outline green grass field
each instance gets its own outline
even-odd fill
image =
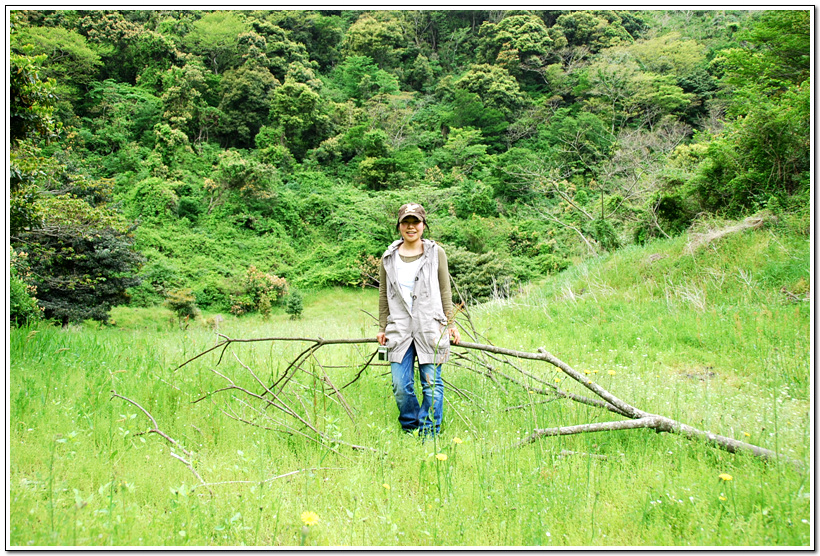
[[[251,391],[260,390],[250,371],[264,381],[274,381],[306,344],[280,341],[230,345],[218,366],[219,349],[175,371],[177,365],[216,344],[213,314],[181,330],[166,309],[115,309],[113,326],[36,327],[11,330],[8,405],[10,546],[746,546],[809,547],[812,542],[810,305],[781,292],[805,293],[809,279],[809,242],[766,229],[732,234],[689,255],[684,237],[582,263],[543,283],[531,285],[513,297],[468,309],[480,342],[531,352],[543,347],[628,403],[699,428],[768,448],[802,464],[729,453],[677,435],[637,430],[544,438],[521,447],[516,444],[535,429],[616,419],[611,413],[567,400],[552,400],[523,387],[451,364],[443,372],[448,384],[444,431],[435,443],[400,434],[387,367],[372,365],[343,393],[353,415],[332,399],[318,394],[308,372],[293,380],[293,399],[327,437],[375,449],[357,451],[341,443],[264,428],[260,402],[237,391],[219,391],[196,403],[192,402],[232,381]],[[374,338],[377,292],[335,289],[306,293],[303,318],[293,322],[280,310],[269,319],[224,317],[218,331],[233,338],[287,337]],[[347,384],[374,350],[376,344],[325,346],[307,364],[312,372],[324,370],[335,385]],[[579,394],[585,389],[544,362],[518,361],[520,368]],[[180,449],[155,432],[146,414],[111,391],[142,405]],[[189,462],[209,488],[178,457]]]

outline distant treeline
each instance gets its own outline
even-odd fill
[[[127,302],[149,306],[172,298],[212,311],[268,311],[298,288],[372,284],[381,252],[395,237],[393,215],[401,202],[423,202],[430,215],[430,236],[446,247],[462,300],[478,300],[507,291],[512,285],[562,270],[579,258],[682,233],[702,214],[733,218],[764,210],[808,220],[810,153],[810,10],[735,11],[512,10],[384,11],[302,10],[12,10],[10,40],[10,200],[12,321],[19,323],[44,316],[65,324],[89,318],[106,321],[111,306]]]

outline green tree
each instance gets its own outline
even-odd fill
[[[154,128],[155,143],[154,152],[159,163],[153,170],[154,172],[165,176],[170,168],[181,164],[185,155],[193,153],[188,137],[183,132],[164,123],[159,123]]]
[[[347,31],[342,43],[342,51],[345,56],[367,56],[375,62],[380,69],[388,70],[396,67],[403,57],[406,49],[407,39],[404,29],[400,21],[393,13],[384,11],[363,13]]]
[[[87,148],[104,155],[114,153],[135,142],[148,146],[153,146],[155,141],[153,130],[162,117],[162,101],[145,89],[110,79],[102,82],[93,82],[85,98],[88,116],[84,121],[84,125],[78,132]]]
[[[711,211],[718,211],[733,216],[764,208],[772,197],[783,199],[780,204],[786,204],[790,196],[809,191],[811,159],[810,152],[810,86],[806,85],[791,89],[777,98],[760,97],[747,114],[727,124],[726,129],[709,144],[705,160],[692,182],[702,206]]]
[[[271,125],[279,136],[281,144],[287,147],[297,160],[301,160],[309,149],[317,147],[321,141],[325,139],[329,133],[330,127],[330,119],[324,108],[325,104],[319,95],[306,84],[287,79],[282,85],[274,90],[271,101],[269,118]]]
[[[75,31],[58,27],[25,27],[12,34],[12,38],[20,45],[31,44],[30,53],[34,55],[45,55],[43,62],[43,76],[55,79],[55,92],[60,98],[58,106],[64,120],[73,112],[73,105],[77,103],[91,81],[95,80],[99,69],[102,64],[100,57],[87,43],[86,38]]]
[[[476,165],[480,164],[487,154],[487,146],[483,142],[481,130],[470,128],[451,128],[448,134],[446,143],[432,155],[433,161],[443,169],[458,168],[465,174],[470,174]]]
[[[723,51],[714,63],[719,64],[724,73],[720,84],[737,98],[732,104],[733,113],[741,114],[755,105],[755,98],[758,94],[773,95],[780,94],[791,86],[800,84],[810,78],[810,12],[805,10],[775,10],[762,12],[749,28],[738,36],[744,46]]]
[[[175,128],[185,133],[192,142],[199,142],[206,139],[208,130],[214,126],[208,117],[210,112],[203,93],[207,92],[208,86],[205,76],[204,68],[196,63],[189,63],[182,67],[171,67],[162,76],[163,91],[161,97],[163,114],[162,118]]]
[[[635,39],[624,26],[624,18],[617,12],[609,10],[584,10],[569,12],[558,17],[553,30],[560,32],[565,38],[568,45],[575,46],[583,45],[589,47],[593,53],[605,48],[630,43]],[[633,29],[640,27],[632,20]]]
[[[179,199],[174,189],[173,184],[156,177],[151,177],[138,182],[128,193],[125,198],[127,202],[126,214],[132,218],[166,221],[171,217],[176,215]]]
[[[241,12],[230,10],[216,10],[202,14],[201,18],[193,22],[191,30],[184,38],[184,44],[194,53],[200,55],[215,74],[220,74],[230,68],[238,66],[241,61],[239,45],[239,37],[252,29]]]
[[[290,319],[293,320],[300,319],[303,311],[303,299],[301,294],[298,290],[294,290],[287,298],[285,308],[286,314],[290,315]]]
[[[212,178],[205,178],[206,189],[211,190],[218,199],[225,191],[237,192],[247,199],[256,198],[265,199],[269,197],[271,191],[279,181],[279,174],[275,167],[262,163],[235,150],[227,150],[219,154],[218,163],[211,173]]]
[[[581,112],[574,116],[569,109],[562,108],[557,111],[550,122],[550,126],[544,129],[543,136],[549,145],[554,148],[556,162],[558,167],[562,168],[564,176],[570,176],[577,173],[585,174],[589,178],[596,175],[600,164],[608,157],[615,138],[604,121],[594,114],[587,112]]]
[[[31,47],[24,46],[19,50],[12,48],[10,55],[9,78],[9,228],[12,235],[36,223],[39,217],[37,201],[39,194],[37,183],[39,172],[38,168],[44,158],[36,143],[50,141],[58,137],[61,126],[54,116],[55,92],[56,85],[53,78],[44,78],[42,65],[46,59],[46,55],[30,56]],[[11,12],[12,38],[17,30],[19,15]]]
[[[268,118],[273,91],[279,84],[278,80],[264,67],[252,64],[247,64],[237,68],[226,71],[221,83],[222,87],[222,97],[218,107],[224,117],[219,126],[219,132],[229,145],[242,148],[253,146],[254,138]]]
[[[486,107],[498,110],[508,117],[526,103],[526,98],[515,78],[505,68],[483,64],[477,64],[470,67],[469,71],[452,83],[452,87],[457,90],[462,90],[477,94]]]
[[[160,73],[177,61],[177,48],[175,43],[166,36],[146,28],[139,22],[125,17],[121,11],[111,10],[90,10],[83,13],[77,23],[77,31],[87,38],[88,44],[97,52],[103,64],[101,80],[110,78],[123,83],[136,84],[141,75],[150,83],[155,79],[151,75]]]
[[[279,27],[289,32],[290,39],[295,42],[304,45],[311,58],[316,61],[323,72],[329,70],[341,59],[339,49],[344,35],[342,18],[337,15],[327,15],[311,10],[276,10],[267,15],[267,19]]]
[[[83,200],[67,196],[45,197],[41,202],[43,219],[39,226],[21,232],[13,238],[18,250],[27,254],[31,270],[31,284],[36,287],[39,304],[44,310],[44,317],[66,324],[89,319],[107,322],[111,307],[128,302],[126,290],[140,283],[135,275],[144,258],[133,249],[134,240],[125,221],[109,209],[92,207]]]
[[[776,10],[762,13],[741,36],[746,40],[745,46],[725,51],[715,62],[724,72],[720,85],[730,94],[727,112],[732,117],[725,129],[710,142],[705,159],[692,184],[703,207],[736,215],[766,206],[773,197],[778,205],[788,205],[790,196],[803,196],[810,188],[811,149],[810,144],[810,86],[809,82],[810,34],[809,12],[802,10]]]
[[[598,114],[606,121],[610,122],[610,132],[614,134],[629,124],[650,125],[665,115],[678,113],[685,109],[693,100],[693,95],[685,93],[676,83],[676,78],[672,75],[661,75],[644,71],[627,49],[613,48],[603,52],[581,72],[579,83],[574,92],[584,98],[587,109]]]
[[[488,152],[493,152],[503,149],[503,136],[509,125],[509,115],[505,112],[496,108],[486,105],[479,95],[464,89],[455,89],[452,94],[452,100],[442,104],[437,107],[440,112],[441,122],[445,125],[443,130],[446,134],[448,128],[473,128],[480,129],[488,148]]]
[[[398,79],[393,75],[379,68],[369,56],[348,56],[333,72],[333,82],[342,93],[341,101],[351,98],[356,100],[358,106],[363,105],[365,101],[377,95],[398,93],[399,89]]]
[[[484,22],[479,31],[479,35],[482,39],[479,54],[487,63],[501,66],[508,70],[511,74],[518,77],[522,77],[522,65],[541,65],[553,50],[566,46],[566,40],[560,36],[558,41],[553,39],[547,27],[541,18],[533,14],[510,15],[497,23]]]
[[[240,36],[240,43],[247,37],[256,36],[256,48],[263,56],[259,58],[264,64],[279,81],[285,81],[293,65],[301,66],[312,71],[318,68],[318,64],[311,61],[309,54],[304,44],[292,40],[284,29],[267,21],[252,20],[251,25],[256,32]]]
[[[60,127],[53,114],[56,97],[56,84],[53,78],[46,78],[43,72],[42,64],[46,60],[46,55],[30,56],[31,48],[23,47],[21,51],[11,51],[9,65],[10,87],[9,139],[13,146],[29,138],[52,139],[56,137]]]

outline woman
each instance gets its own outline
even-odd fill
[[[444,250],[433,241],[421,238],[427,226],[425,210],[420,204],[408,203],[400,208],[396,227],[402,238],[390,245],[383,255],[380,273],[379,330],[377,337],[379,344],[388,348],[388,359],[391,364],[393,389],[399,412],[399,421],[404,431],[412,432],[418,429],[423,436],[439,434],[443,415],[443,383],[441,377],[441,365],[449,359],[450,337],[455,345],[460,342],[460,334],[453,321],[453,308],[447,260]],[[414,389],[414,361],[417,357],[422,387],[422,402],[419,406]]]

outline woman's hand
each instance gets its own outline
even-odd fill
[[[452,344],[458,345],[460,342],[460,333],[458,329],[456,328],[450,328],[449,330],[451,341]]]
[[[385,345],[387,340],[386,338],[386,334],[383,332],[379,332],[377,335],[377,340],[379,344],[383,346]]]

